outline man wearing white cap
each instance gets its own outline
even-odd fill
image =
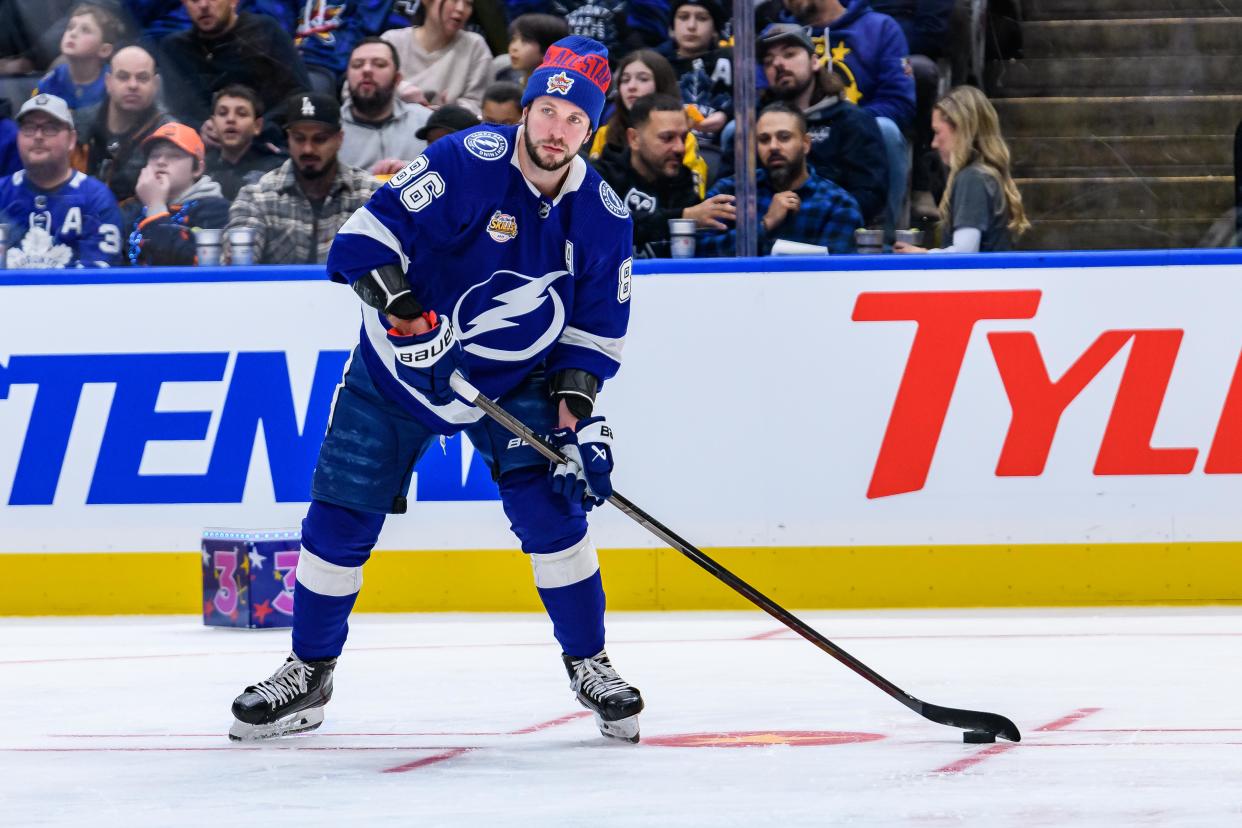
[[[0,180],[0,211],[9,230],[8,268],[47,268],[111,266],[120,252],[120,214],[115,199],[105,184],[70,167],[70,155],[77,137],[70,111],[64,99],[48,94],[39,94],[25,102],[18,114],[18,149],[24,168]]]

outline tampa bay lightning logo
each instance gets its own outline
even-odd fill
[[[619,218],[626,218],[630,216],[629,211],[618,195],[607,182],[601,180],[599,190],[601,199],[606,209],[611,213]]]
[[[504,136],[492,131],[482,131],[472,133],[465,138],[464,143],[465,148],[473,155],[483,160],[494,160],[504,156],[508,148],[507,141]]]
[[[504,362],[523,362],[536,356],[552,345],[562,333],[566,319],[564,304],[560,296],[550,287],[561,277],[567,275],[567,270],[558,270],[534,277],[508,270],[501,270],[465,291],[453,311],[452,322],[465,351],[481,358]]]

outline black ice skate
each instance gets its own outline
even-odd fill
[[[561,654],[571,681],[571,688],[582,705],[594,712],[596,723],[603,735],[635,743],[639,742],[639,729],[638,716],[644,706],[640,691],[621,678],[612,666],[606,652],[602,649],[597,655],[587,658],[576,658]]]
[[[229,739],[236,741],[251,741],[267,739],[313,730],[321,725],[323,720],[323,708],[332,696],[332,674],[337,659],[303,662],[291,653],[283,665],[270,678],[248,687],[232,703],[232,712],[236,719],[229,731]]]

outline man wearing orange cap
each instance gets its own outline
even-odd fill
[[[193,233],[194,228],[223,229],[227,223],[229,203],[223,196],[220,186],[205,174],[205,147],[197,132],[184,124],[173,122],[161,126],[142,142],[147,161],[138,176],[134,197],[121,204],[127,238],[124,253],[128,262],[134,265],[196,265],[196,249]]]

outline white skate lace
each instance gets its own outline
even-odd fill
[[[620,692],[631,689],[627,682],[619,676],[605,656],[601,657],[585,658],[575,664],[575,675],[573,689],[596,699],[603,699]]]
[[[284,704],[291,700],[298,694],[307,692],[311,669],[304,662],[294,660],[286,663],[270,678],[254,685],[252,689],[274,708]]]

